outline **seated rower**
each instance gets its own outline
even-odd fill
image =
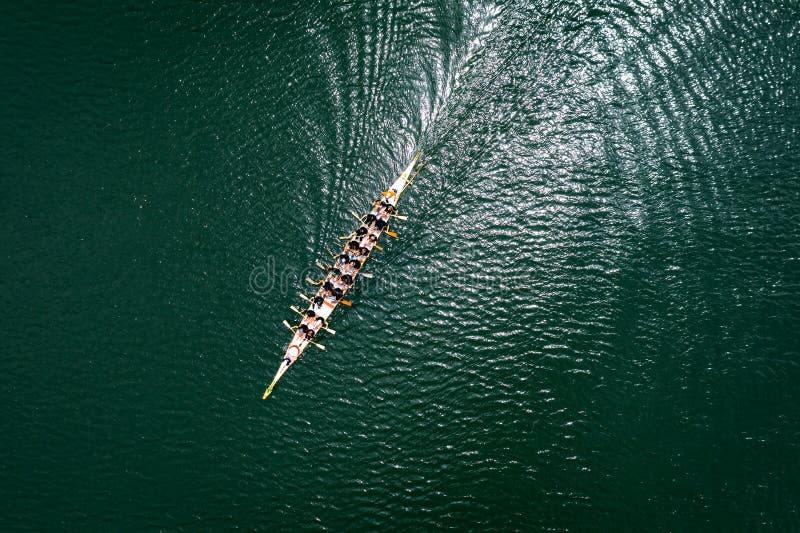
[[[334,266],[326,266],[324,269],[325,272],[328,273],[337,266],[343,266],[350,262],[351,258],[349,254],[345,253],[334,256]]]
[[[305,340],[309,341],[313,339],[315,334],[315,330],[310,327],[306,325],[302,325],[297,329],[297,334],[304,338]]]
[[[369,237],[372,233],[365,235],[360,239],[359,240],[359,248],[367,246],[369,241]]]
[[[352,264],[353,263],[349,262],[343,267],[342,271],[343,273],[352,275],[354,273],[354,269]]]
[[[332,292],[335,288],[340,287],[344,284],[341,281],[341,274],[338,275],[338,276],[330,278],[331,285],[330,286],[330,291]]]
[[[383,218],[377,217],[370,225],[368,228],[368,233],[370,234],[375,233],[379,233],[385,228],[388,223],[388,217]]]
[[[352,276],[348,274],[344,274],[340,279],[345,286],[350,286],[353,284],[353,280]]]
[[[359,248],[360,247],[358,241],[354,240],[351,240],[348,244],[348,249],[353,251],[357,251]]]
[[[389,205],[388,205],[386,209],[382,210],[378,215],[378,220],[388,221],[393,211],[393,206]]]
[[[375,213],[376,214],[371,213],[365,217],[364,221],[364,225],[368,227],[377,219],[377,214],[378,216],[379,212]]]
[[[380,230],[376,229],[375,225],[380,221],[379,217],[372,221],[372,222],[367,229],[367,233],[358,239],[360,247],[364,245],[364,240],[367,235],[374,233],[380,233]]]
[[[336,285],[332,283],[330,287],[331,288],[323,288],[321,292],[322,292],[323,299],[324,298],[328,298],[333,291],[336,287]]]
[[[370,234],[360,241],[363,248],[367,249],[368,253],[374,246],[377,239],[376,234]],[[363,260],[364,259],[360,256],[355,259]]]
[[[305,324],[311,324],[317,318],[318,318],[316,314],[313,310],[310,309],[305,312],[304,317],[300,325]]]
[[[337,302],[343,298],[344,292],[342,289],[337,287],[332,291],[331,296]]]

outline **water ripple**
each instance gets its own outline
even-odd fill
[[[7,410],[1,427],[6,450],[3,528],[104,528],[120,523],[158,529],[471,529],[508,531],[610,529],[797,529],[797,453],[798,305],[800,122],[796,7],[790,2],[618,2],[600,6],[582,1],[417,2],[357,1],[262,5],[218,4],[92,11],[77,5],[49,18],[36,7],[5,13],[9,26],[3,62],[7,125],[5,209],[7,274],[2,281]],[[308,352],[267,403],[255,401],[285,345],[282,325],[309,269],[353,225],[348,210],[362,211],[419,145],[432,161],[403,200],[400,236],[367,266],[376,279],[363,285],[353,308],[336,314],[326,351]],[[270,282],[261,290],[252,289],[254,271]]]

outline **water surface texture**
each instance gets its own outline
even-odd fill
[[[0,347],[2,358],[0,437],[0,530],[97,530],[510,531],[800,529],[800,45],[800,8],[796,1],[671,1],[352,2],[62,3],[0,6],[0,178]],[[310,350],[285,376],[267,402],[260,400],[290,337],[281,325],[311,269],[354,223],[349,210],[363,211],[422,146],[432,162],[401,201],[400,237],[367,265],[376,278],[363,286],[352,308],[336,312],[325,352]]]

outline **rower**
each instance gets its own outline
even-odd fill
[[[353,280],[352,276],[348,274],[344,274],[340,279],[345,286],[349,286],[353,284]]]
[[[329,273],[334,267],[335,269],[336,265],[343,266],[349,263],[351,259],[350,255],[346,253],[343,253],[338,255],[334,256],[334,266],[324,266],[324,272]],[[319,265],[322,269],[322,265],[318,263],[318,267]]]
[[[323,289],[332,290],[334,285],[334,284],[338,283],[338,278],[342,275],[342,270],[338,267],[333,267],[329,272],[327,276],[324,281],[319,282],[322,286]],[[344,269],[349,263],[345,263],[343,266]]]
[[[357,251],[359,248],[360,247],[358,241],[354,240],[353,240],[348,243],[348,247],[350,250]]]
[[[315,312],[310,309],[305,312],[304,317],[302,321],[302,324],[310,324],[317,316]]]
[[[342,289],[337,287],[332,291],[332,295],[335,300],[336,301],[337,301],[341,300],[344,294],[343,290]]]
[[[313,339],[315,334],[315,330],[310,327],[306,325],[301,325],[299,329],[297,330],[297,334],[303,336],[305,340],[309,341]]]
[[[366,226],[363,225],[359,227],[355,233],[356,237],[360,237],[364,235],[368,232],[368,230]]]
[[[340,279],[342,275],[347,268],[347,264],[345,264],[342,269],[336,268],[332,270],[327,279],[335,284],[341,284]]]
[[[357,274],[360,270],[362,266],[362,262],[355,258],[352,258],[351,262],[348,264],[349,268],[348,272],[349,274],[353,275]]]
[[[321,297],[324,300],[330,298],[332,294],[335,287],[331,289],[324,289],[320,292],[322,292]]]
[[[364,224],[365,226],[369,226],[376,220],[378,212],[374,213],[376,214],[371,213],[366,216],[364,220]]]
[[[377,238],[375,234],[370,234],[366,236],[361,240],[361,248],[367,249],[368,253],[375,243]],[[363,258],[359,256],[357,259],[363,260]]]

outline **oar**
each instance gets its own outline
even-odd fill
[[[334,256],[335,258],[337,254],[334,254],[327,245],[325,247],[326,251],[330,254],[333,259]]]
[[[351,214],[357,219],[362,222],[363,222],[364,218],[363,216],[360,216],[355,212],[351,210],[350,213]]]
[[[400,220],[407,221],[408,219],[408,217],[403,215],[391,214],[390,216],[394,217]]]
[[[341,299],[340,302],[341,303],[349,307],[352,306],[352,302],[345,300]]]
[[[313,285],[317,285],[318,286],[323,284],[325,280],[315,281],[308,277],[307,278],[306,276],[305,281]]]
[[[339,236],[339,240],[351,240],[355,235],[356,234],[352,233],[346,236]]]
[[[387,235],[388,235],[393,238],[398,238],[398,234],[395,232],[387,229],[386,231]]]
[[[325,271],[327,271],[328,267],[327,267],[318,261],[315,262],[315,263],[317,267]]]

